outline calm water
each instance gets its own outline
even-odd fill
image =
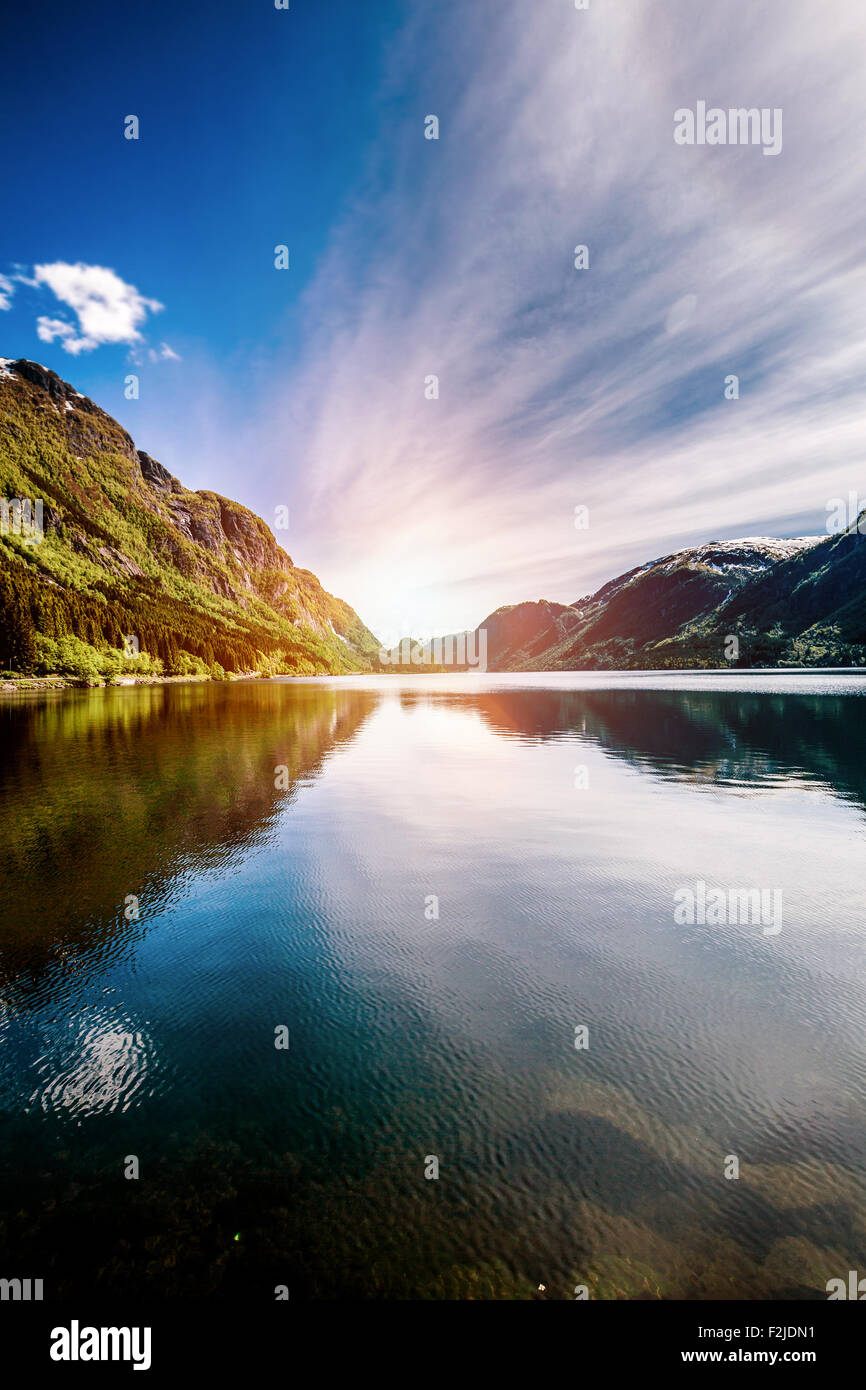
[[[596,1297],[824,1297],[827,1279],[866,1269],[866,680],[857,676],[434,677],[174,686],[8,697],[0,705],[0,1163],[4,1275],[44,1277],[46,1297],[84,1291],[272,1299],[275,1284],[288,1284],[292,1297],[569,1297],[580,1282]],[[695,884],[783,890],[783,930],[768,935],[759,923],[677,924],[673,895]],[[739,1157],[740,1179],[724,1179],[726,1155]],[[140,1160],[139,1181],[122,1176],[128,1154]],[[424,1179],[426,1156],[439,1158],[439,1181]],[[576,1025],[589,1026],[589,1048],[574,1048]],[[277,1026],[289,1027],[289,1050],[274,1049]]]

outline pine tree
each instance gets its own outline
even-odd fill
[[[7,574],[0,574],[0,668],[31,675],[35,667],[37,656],[35,640],[35,628],[29,606]]]

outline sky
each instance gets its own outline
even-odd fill
[[[84,2],[4,17],[3,183],[0,198],[0,356],[37,359],[96,401],[188,486],[229,495],[263,516],[298,565],[312,570],[384,640],[472,628],[500,605],[542,598],[571,603],[632,566],[709,539],[824,534],[831,503],[866,490],[862,397],[866,369],[865,8],[860,0],[729,0],[722,6],[667,0],[437,0],[291,0],[287,10],[268,0],[153,1],[146,8]],[[678,143],[678,114],[699,107],[775,112],[777,143]],[[128,376],[138,376],[138,399],[126,398]],[[139,139],[124,138],[134,114]]]

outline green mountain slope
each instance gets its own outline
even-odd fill
[[[0,535],[0,669],[19,671],[70,670],[80,675],[157,671],[174,674],[256,670],[308,674],[370,670],[379,643],[349,606],[326,592],[311,572],[297,568],[260,518],[241,505],[210,491],[190,491],[136,445],[116,421],[53,373],[32,362],[0,359],[0,497],[7,500]],[[27,535],[27,502],[34,518],[37,499],[42,505],[42,535]],[[13,498],[24,504],[24,526]],[[124,658],[119,653],[137,649],[141,655]]]
[[[731,599],[714,618],[715,631],[727,626],[764,642],[780,659],[798,661],[807,664],[866,664],[866,511],[852,527],[770,569],[745,592]]]

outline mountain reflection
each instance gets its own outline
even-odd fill
[[[186,685],[91,691],[0,705],[0,845],[0,987],[15,981],[15,994],[21,1003],[52,966],[75,972],[117,954],[141,930],[148,905],[163,898],[188,875],[226,866],[265,839],[278,813],[300,781],[316,776],[329,754],[355,735],[376,702],[373,693],[299,687],[290,701],[279,686],[254,683],[224,687]],[[127,895],[139,898],[141,919],[126,920]],[[287,767],[287,790],[276,790],[275,768]]]
[[[373,684],[365,689],[292,684],[252,683],[222,688],[192,685],[97,691],[0,705],[0,786],[0,986],[16,978],[21,998],[53,963],[73,971],[80,955],[92,962],[116,953],[141,927],[123,916],[127,895],[135,894],[144,908],[200,871],[225,867],[265,840],[281,807],[294,796],[298,783],[316,777],[329,755],[353,739],[388,692]],[[497,736],[534,742],[575,738],[592,742],[613,757],[665,778],[700,784],[755,788],[785,779],[813,781],[866,808],[866,728],[854,696],[659,690],[456,690],[400,691],[400,706],[407,710],[428,705],[475,713]],[[275,788],[275,768],[288,768],[287,791]]]
[[[404,706],[441,702],[477,712],[492,731],[505,737],[541,741],[578,737],[596,744],[610,755],[667,778],[698,784],[758,785],[782,779],[804,779],[822,783],[839,795],[866,808],[866,723],[860,715],[866,706],[857,695],[758,694],[720,691],[668,691],[628,689],[595,691],[522,690],[456,694],[449,692],[403,695]]]
[[[858,888],[864,829],[860,816],[808,786],[866,806],[863,704],[855,694],[634,685],[591,689],[430,678],[422,681],[258,682],[91,691],[0,701],[0,1114],[0,1213],[9,1270],[37,1268],[55,1297],[89,1293],[267,1299],[278,1282],[300,1297],[534,1298],[541,1278],[558,1299],[585,1282],[593,1297],[822,1297],[828,1277],[862,1266],[866,1058]],[[783,886],[786,930],[773,938],[740,927],[682,933],[672,914],[674,888],[696,881]],[[434,1202],[420,1160],[439,1146],[448,1166]],[[728,1185],[721,1172],[734,1135],[745,1156],[741,1181]],[[119,1182],[120,1160],[142,1154],[147,1182]],[[586,758],[593,796],[574,796],[573,769]],[[575,1021],[589,1019],[592,1047],[574,1049]],[[275,1024],[291,1028],[291,1049],[274,1048]],[[140,918],[123,913],[128,895],[140,898]]]

